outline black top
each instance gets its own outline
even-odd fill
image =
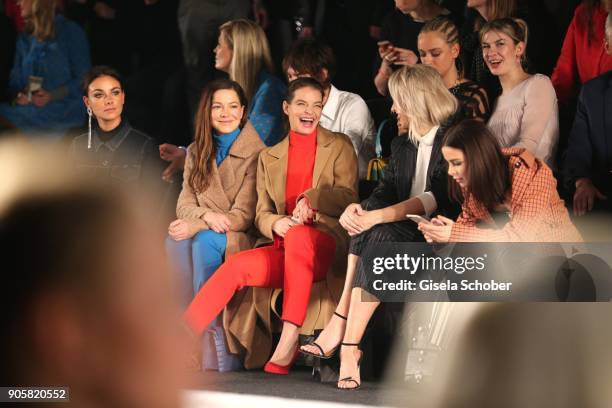
[[[449,90],[458,100],[466,118],[473,118],[480,119],[487,123],[491,113],[490,106],[486,92],[483,87],[473,81],[469,81],[461,83],[449,89]]]
[[[118,126],[113,129],[109,131],[105,131],[100,128],[98,124],[95,124],[94,132],[99,138],[103,142],[108,142],[112,139],[129,124],[123,119]]]
[[[608,203],[612,198],[612,70],[587,82],[583,86],[579,95],[575,119],[569,138],[567,152],[564,165],[564,171],[565,181],[569,191],[574,191],[575,180],[585,177],[590,178],[593,183],[603,194],[608,196]]]
[[[153,139],[145,134],[131,127],[127,120],[123,119],[118,127],[109,132],[102,131],[97,125],[92,128],[92,147],[88,149],[88,133],[83,134],[75,138],[72,143],[71,152],[77,171],[87,177],[100,179],[111,184],[139,184],[146,183],[148,188],[158,188],[161,181],[161,174],[163,167],[157,145]]]
[[[383,19],[381,29],[381,40],[385,40],[390,41],[393,46],[411,50],[418,56],[418,35],[426,22],[417,22],[408,14],[403,13],[396,8]],[[455,17],[446,10],[442,14],[455,22]],[[379,66],[380,64],[380,56],[379,58]]]
[[[425,23],[415,21],[410,15],[404,14],[396,8],[391,13],[387,14],[383,21],[381,29],[381,40],[385,40],[390,41],[393,46],[406,49],[410,49],[418,55],[417,37],[421,29]]]
[[[501,85],[497,77],[490,72],[484,61],[480,44],[479,33],[471,30],[468,30],[461,35],[461,60],[464,65],[464,73],[466,77],[471,79],[482,85],[489,97],[489,102],[492,104],[502,92]]]
[[[366,210],[378,209],[393,205],[410,198],[413,178],[416,167],[418,147],[405,136],[399,136],[392,140],[391,149],[391,157],[388,164],[385,168],[383,178],[369,197],[361,203]],[[447,164],[441,153],[442,141],[449,128],[463,119],[463,113],[460,109],[440,127],[436,134],[427,171],[427,178],[425,190],[433,193],[437,203],[437,209],[435,214],[441,214],[452,219],[456,219],[460,212],[460,207],[458,203],[451,201],[448,192],[448,185]]]

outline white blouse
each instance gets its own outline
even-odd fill
[[[435,126],[419,140],[416,165],[411,188],[410,197],[415,197],[420,200],[425,210],[426,217],[430,217],[433,212],[437,209],[437,202],[433,193],[425,191],[427,180],[427,173],[430,162],[434,142],[439,126]]]
[[[523,147],[553,168],[559,135],[559,124],[557,100],[555,91],[549,78],[541,74],[535,74],[523,81],[506,94],[502,94],[497,100],[495,108],[488,124],[492,132],[498,139],[503,147]]]

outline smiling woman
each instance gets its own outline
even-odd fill
[[[15,61],[11,71],[8,90],[13,103],[0,104],[0,124],[25,132],[43,132],[60,136],[68,129],[82,125],[85,118],[85,112],[79,100],[79,84],[83,75],[90,67],[89,47],[85,33],[77,24],[56,13],[57,0],[22,0],[20,3],[22,15],[26,23],[25,31],[17,37]]]
[[[279,143],[261,152],[257,172],[257,201],[255,224],[262,237],[256,244],[258,248],[238,253],[227,259],[201,289],[185,313],[186,323],[199,336],[214,318],[228,305],[224,318],[230,351],[243,354],[246,348],[245,367],[252,368],[261,366],[270,354],[274,313],[270,313],[273,297],[272,288],[283,289],[282,328],[280,341],[264,370],[270,373],[287,374],[297,355],[298,333],[309,335],[327,323],[333,312],[334,304],[333,297],[337,297],[343,280],[344,264],[348,247],[348,237],[340,225],[338,218],[346,206],[357,200],[357,160],[352,143],[346,135],[329,131],[318,126],[322,108],[323,87],[313,78],[300,78],[290,83],[283,107],[290,125],[289,135]],[[255,288],[242,293],[228,304],[236,292],[245,287]]]
[[[498,99],[488,125],[504,147],[518,147],[525,148],[536,157],[552,168],[555,167],[556,151],[559,134],[559,124],[557,98],[551,81],[547,76],[540,74],[531,75],[526,70],[527,60],[526,53],[528,41],[528,28],[526,23],[519,19],[504,18],[487,22],[480,31],[483,58],[491,73],[499,78],[502,88],[502,94]]]
[[[255,189],[257,158],[260,151],[265,147],[251,123],[247,121],[245,111],[247,100],[239,84],[231,80],[224,79],[211,82],[203,91],[196,118],[196,129],[193,142],[188,148],[182,188],[176,210],[178,218],[169,225],[166,247],[172,260],[176,263],[181,294],[181,302],[186,307],[201,287],[222,263],[225,257],[242,250],[250,249],[255,241],[254,236],[250,232],[255,215],[256,193]]]

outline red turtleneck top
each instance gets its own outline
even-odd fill
[[[298,196],[308,189],[312,188],[313,175],[316,152],[316,139],[317,133],[316,129],[311,134],[305,135],[290,131],[289,136],[289,142],[287,172],[285,197],[286,201],[286,214],[291,215],[296,206],[296,200]]]

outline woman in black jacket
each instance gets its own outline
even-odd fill
[[[398,115],[398,129],[408,135],[395,138],[392,143],[392,156],[383,179],[367,200],[348,206],[340,218],[340,223],[352,237],[349,253],[346,279],[342,295],[333,318],[314,343],[301,347],[304,353],[322,358],[329,358],[340,344],[344,346],[341,351],[341,362],[339,388],[357,388],[360,384],[358,364],[362,353],[357,346],[373,313],[381,301],[370,295],[367,302],[362,302],[362,297],[371,291],[372,275],[361,262],[361,256],[367,246],[380,243],[423,241],[423,237],[417,229],[417,224],[406,219],[407,214],[430,216],[434,214],[447,214],[450,218],[459,214],[459,207],[450,201],[447,190],[447,168],[441,153],[442,140],[447,129],[459,120],[458,101],[448,90],[436,70],[423,64],[410,67],[405,67],[393,73],[389,81],[389,89],[394,103],[392,110]]]
[[[75,138],[72,143],[71,151],[77,171],[88,177],[106,180],[109,184],[146,185],[150,188],[158,188],[161,181],[162,162],[159,158],[158,147],[153,138],[131,127],[127,120],[122,116],[125,95],[119,74],[111,68],[97,65],[88,72],[83,83],[83,98],[89,117],[89,131]]]

